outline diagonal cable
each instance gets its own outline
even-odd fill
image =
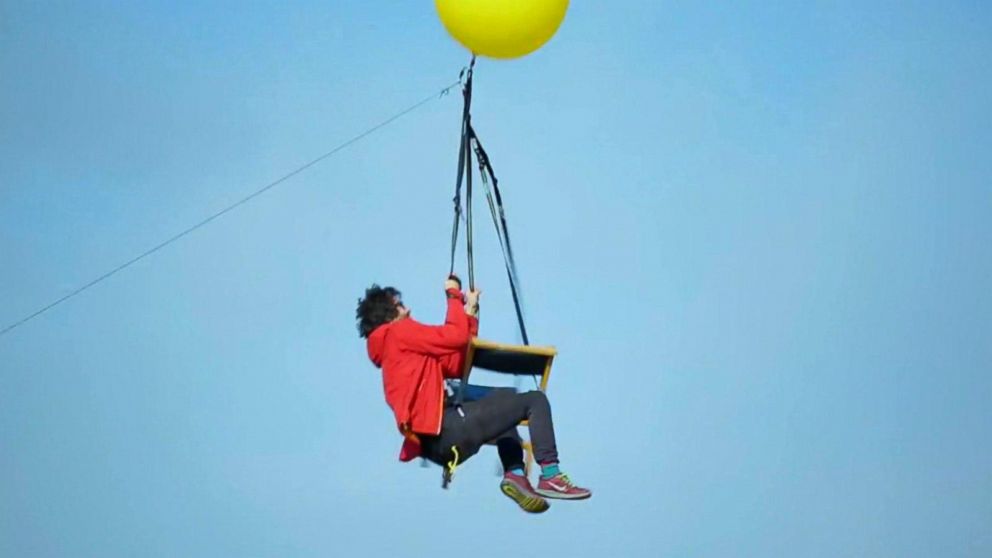
[[[40,315],[160,250],[275,187],[328,158],[435,99],[444,96],[453,88],[462,82],[459,80],[434,93],[348,140],[325,153],[206,218],[89,282],[27,316],[3,328],[0,332],[0,337]]]

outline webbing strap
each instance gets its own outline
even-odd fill
[[[471,124],[472,80],[476,59],[473,55],[470,65],[464,71],[466,78],[463,92],[464,102],[455,197],[454,198],[455,211],[452,235],[450,273],[454,274],[454,266],[458,237],[459,222],[462,215],[461,198],[461,189],[464,181],[466,190],[465,210],[467,263],[468,267],[469,289],[475,290],[473,247],[472,190],[473,171],[472,164],[473,151],[478,160],[479,169],[503,256],[522,340],[525,345],[529,345],[529,339],[524,321],[519,289],[519,282],[511,245],[502,198],[498,186],[498,181],[488,156]],[[463,376],[455,400],[455,406],[461,411],[468,379]],[[489,179],[493,184],[490,192]]]
[[[450,275],[454,274],[455,259],[457,246],[459,223],[462,214],[461,203],[461,190],[463,181],[466,182],[467,205],[466,213],[467,254],[469,278],[469,288],[474,290],[474,270],[472,236],[471,194],[472,176],[472,168],[469,132],[471,119],[472,84],[473,72],[477,57],[473,56],[469,65],[462,73],[465,78],[463,89],[463,97],[464,101],[461,128],[456,186],[456,190],[454,198],[454,218],[450,259]],[[462,406],[464,395],[464,380],[455,397],[455,406],[463,418]]]
[[[498,181],[486,152],[473,128],[469,126],[469,134],[474,143],[475,150],[479,163],[480,173],[484,184],[487,188],[487,197],[503,256],[522,339],[524,345],[529,345],[529,340],[524,322],[518,289],[518,277],[512,251],[502,198],[498,186]],[[495,204],[488,188],[487,174],[492,183],[492,190],[495,197]]]
[[[466,200],[465,204],[466,222],[466,239],[467,267],[470,291],[475,290],[474,269],[473,242],[472,196],[473,175],[471,167],[472,166],[470,146],[471,139],[470,137],[471,123],[467,122],[467,131],[464,138],[465,148],[467,153],[466,162]]]
[[[488,156],[473,128],[470,127],[469,132],[474,143],[475,152],[479,162],[480,174],[486,189],[487,198],[503,256],[522,340],[524,345],[529,345],[529,340],[522,312],[522,306],[519,294],[519,281],[510,241],[504,206],[498,186],[498,181]],[[532,376],[536,389],[539,389],[539,383],[536,375]],[[492,191],[490,191],[487,175],[492,181]],[[495,196],[495,203],[493,197],[493,192]]]
[[[461,72],[465,80],[463,91],[464,105],[461,126],[461,138],[459,148],[459,152],[455,194],[453,199],[454,207],[454,220],[452,230],[451,254],[449,275],[454,273],[455,259],[458,238],[459,224],[461,217],[461,187],[467,170],[471,175],[471,166],[469,146],[468,137],[468,132],[470,124],[470,113],[472,93],[472,78],[475,61],[474,55],[469,66]]]

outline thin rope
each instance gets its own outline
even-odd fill
[[[0,337],[53,308],[85,291],[145,258],[160,250],[275,187],[377,131],[391,124],[395,121],[435,99],[443,97],[453,88],[461,84],[461,79],[441,89],[439,93],[434,93],[427,97],[339,145],[327,152],[270,183],[192,226],[184,230],[137,256],[23,318],[0,330]]]

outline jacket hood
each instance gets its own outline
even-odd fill
[[[385,339],[387,333],[393,324],[387,323],[376,328],[369,336],[367,342],[367,349],[369,357],[376,367],[381,368],[384,355]]]

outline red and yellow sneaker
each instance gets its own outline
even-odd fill
[[[541,479],[535,492],[547,498],[566,499],[578,500],[591,497],[591,491],[587,489],[575,486],[565,474],[560,473],[552,477]]]
[[[508,497],[518,504],[525,511],[531,513],[541,513],[548,510],[550,505],[545,499],[535,492],[526,476],[519,475],[512,473],[506,472],[500,486],[501,491]]]

